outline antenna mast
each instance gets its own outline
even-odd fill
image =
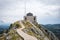
[[[25,1],[24,5],[25,3],[25,15],[26,13],[26,0]]]

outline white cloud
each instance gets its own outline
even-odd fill
[[[8,22],[6,21],[10,22],[8,21],[12,22],[16,20],[23,19],[23,16],[26,15],[25,12],[25,3],[24,5],[25,0],[1,0],[3,1],[0,0],[1,4],[0,2],[0,17],[3,21],[4,19],[4,22]],[[49,18],[50,18],[52,22],[53,20],[58,18],[59,13],[57,13],[57,11],[54,11],[60,8],[60,6],[58,5],[49,5],[51,4],[47,5],[42,2],[40,1],[42,0],[38,1],[40,0],[27,0],[26,3],[26,13],[31,12],[35,15],[37,16],[39,22],[41,18],[42,21],[44,21],[45,18],[45,21]],[[53,16],[54,19],[52,19]],[[49,19],[48,21],[50,21]],[[41,22],[43,23],[45,22],[43,22]],[[6,4],[6,2],[7,2],[7,3]],[[1,6],[2,5],[4,6]],[[58,11],[58,12],[59,12],[60,11]],[[48,22],[47,21],[47,23],[48,23]],[[47,17],[48,17],[48,18],[47,18]]]
[[[60,5],[60,0],[38,0],[47,5]]]

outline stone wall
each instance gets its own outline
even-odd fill
[[[36,17],[34,16],[24,16],[24,20],[28,20],[33,23],[36,22]]]

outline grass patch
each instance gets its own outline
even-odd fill
[[[0,40],[5,40],[6,38],[3,34],[0,38]]]
[[[16,22],[12,24],[11,24],[9,29],[14,28],[14,27],[17,28],[21,28],[21,25],[19,21]]]
[[[14,30],[12,28],[8,34],[11,38],[9,39],[12,40],[25,40]]]
[[[26,21],[22,21],[22,23],[23,23],[25,27],[33,27],[32,23],[31,25],[30,22]]]

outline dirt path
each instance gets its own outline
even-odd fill
[[[20,23],[22,27],[23,28],[17,29],[17,33],[25,39],[23,40],[36,40],[38,39],[34,37],[27,34],[22,31],[22,29],[26,28],[25,27],[21,21],[20,22]]]

